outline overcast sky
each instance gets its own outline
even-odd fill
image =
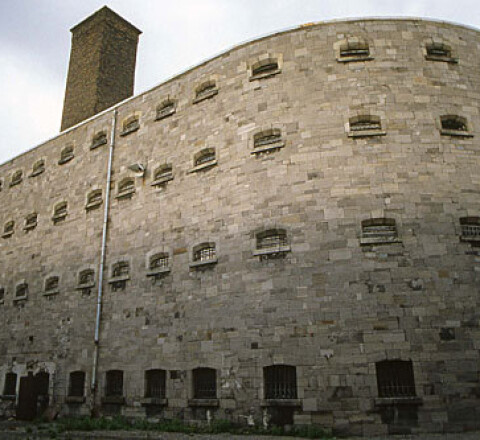
[[[451,21],[480,28],[480,5],[477,0],[458,0],[454,2],[444,0],[205,0],[69,0],[0,0],[0,119],[1,123],[0,164],[56,135],[59,131],[70,46],[70,28],[106,4],[144,32],[140,38],[137,61],[135,95],[150,88],[193,65],[244,41],[303,23],[351,17],[394,16],[426,17]]]

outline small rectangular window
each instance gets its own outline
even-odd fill
[[[111,370],[106,372],[106,376],[105,397],[119,397],[123,396],[123,371],[119,370]]]
[[[216,370],[209,368],[198,368],[193,370],[193,379],[194,399],[215,399],[217,394],[216,385]]]
[[[69,390],[68,395],[72,397],[84,397],[85,379],[85,372],[81,371],[70,372]]]
[[[460,219],[461,231],[461,240],[468,242],[476,243],[480,246],[480,217],[464,217]]]
[[[391,360],[376,362],[377,384],[379,397],[412,397],[416,395],[415,390],[415,386],[413,370],[413,366],[411,361]]]
[[[294,366],[282,365],[274,365],[272,366],[264,367],[264,379],[265,399],[297,399],[297,388],[296,369]]]
[[[10,372],[6,373],[4,386],[3,395],[13,396],[16,395],[17,375],[16,373]]]
[[[157,398],[164,399],[166,395],[166,371],[158,369],[153,369],[145,372],[145,397],[150,398]]]
[[[362,230],[361,243],[362,245],[379,244],[387,244],[399,242],[395,220],[390,218],[375,218],[362,221]]]

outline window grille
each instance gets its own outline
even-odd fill
[[[11,396],[16,395],[17,375],[16,373],[11,372],[7,373],[6,372],[4,386],[3,395],[7,395]]]
[[[58,221],[64,219],[67,215],[67,210],[68,206],[67,202],[62,202],[55,206],[53,219],[54,221]]]
[[[28,293],[28,284],[26,283],[22,283],[16,286],[15,295],[16,298],[26,297]]]
[[[93,269],[88,269],[81,271],[79,275],[79,285],[91,285],[95,283],[95,279],[94,278],[95,274]]]
[[[287,237],[285,231],[277,230],[271,230],[257,236],[257,249],[266,249],[277,248],[288,245],[287,241]]]
[[[413,369],[412,361],[391,360],[376,362],[376,368],[378,391],[379,397],[407,397],[416,396]]]
[[[464,217],[460,219],[461,231],[461,239],[465,241],[480,241],[480,217]]]
[[[370,53],[369,49],[369,45],[363,41],[350,41],[340,47],[340,58],[353,57],[369,57]]]
[[[72,397],[84,397],[85,379],[85,372],[81,371],[75,371],[70,373],[69,382],[69,386],[68,395]]]
[[[118,397],[123,396],[123,371],[119,370],[111,370],[106,372],[106,376],[105,397]]]
[[[160,167],[155,171],[154,175],[154,179],[155,181],[164,179],[171,178],[173,174],[172,167],[171,165],[165,165],[161,167]]]
[[[58,163],[60,164],[64,164],[68,162],[74,158],[74,150],[73,146],[67,146],[61,151],[61,155],[60,159]]]
[[[398,238],[395,220],[390,218],[376,218],[362,221],[362,233],[361,244],[382,244],[397,242]]]
[[[445,44],[439,43],[434,43],[427,46],[427,55],[431,56],[442,57],[451,57],[451,49],[446,46]]]
[[[17,185],[21,183],[23,179],[23,173],[21,170],[17,170],[19,171],[14,172],[11,179],[10,185],[11,187]]]
[[[38,217],[37,213],[32,213],[27,216],[25,220],[25,229],[32,229],[36,227],[37,225],[37,221]]]
[[[134,180],[129,178],[125,179],[121,182],[120,183],[118,187],[118,191],[119,195],[132,193],[135,189]]]
[[[257,63],[252,66],[252,75],[251,79],[257,79],[269,77],[281,72],[280,71],[278,60],[270,58],[269,59],[263,60]]]
[[[169,266],[169,255],[164,253],[160,253],[162,254],[157,254],[151,257],[150,260],[149,269],[153,270],[156,269],[161,269],[168,268]]]
[[[350,118],[350,131],[357,132],[372,130],[381,130],[380,118],[374,116],[366,115]]]
[[[48,277],[45,283],[45,291],[48,292],[57,290],[59,285],[59,277],[57,276]]]
[[[206,149],[199,153],[196,158],[194,164],[196,166],[202,165],[206,163],[215,161],[215,150],[211,149]]]
[[[8,221],[4,226],[4,236],[11,235],[12,235],[14,231],[15,223],[14,221]]]
[[[273,130],[268,130],[258,133],[254,135],[254,148],[257,148],[277,143],[282,141],[281,132],[279,129],[271,129]]]
[[[102,199],[102,190],[94,190],[89,193],[87,197],[87,207],[92,206],[97,206],[101,204],[103,200]]]
[[[90,149],[94,149],[106,144],[107,144],[107,136],[105,132],[99,132],[93,137],[91,147],[90,145]]]
[[[264,376],[265,398],[268,399],[297,399],[297,390],[296,367],[285,365],[274,365],[270,366],[264,367]]]
[[[466,119],[459,116],[452,115],[454,116],[441,116],[441,124],[442,130],[452,131],[467,132],[468,130],[467,126]]]
[[[157,107],[156,114],[156,120],[160,120],[165,118],[174,114],[176,110],[176,102],[174,101],[166,101]]]
[[[145,371],[145,397],[150,398],[159,398],[164,399],[166,395],[166,374],[165,370],[157,369],[153,369]]]
[[[202,247],[194,252],[194,261],[199,262],[214,260],[216,257],[216,251],[215,246],[209,245]]]
[[[129,263],[125,261],[123,261],[114,264],[112,270],[112,277],[124,277],[129,275]]]
[[[216,370],[209,368],[198,368],[193,370],[193,378],[194,398],[199,399],[215,399],[217,394],[216,385]]]
[[[32,177],[37,176],[45,171],[45,162],[43,159],[34,163],[31,174],[29,175]]]

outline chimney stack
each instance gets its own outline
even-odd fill
[[[133,95],[137,45],[141,31],[105,6],[71,29],[72,35],[71,50],[61,126],[62,131],[96,114]]]

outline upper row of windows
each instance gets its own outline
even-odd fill
[[[380,117],[368,114],[353,117],[349,119],[348,136],[354,138],[386,135],[385,131],[382,127]],[[268,152],[282,148],[285,144],[280,128],[272,128],[254,133],[252,155]],[[440,119],[440,134],[448,136],[473,137],[467,119],[458,115],[442,115]],[[211,148],[207,148],[194,155],[193,172],[216,164],[215,149]],[[171,164],[164,164],[155,171],[153,185],[161,184],[173,178]],[[58,164],[63,165],[75,158],[73,145],[68,145],[62,150]],[[122,134],[134,132],[140,127],[138,116],[132,116],[133,119],[129,118],[124,125]],[[41,159],[34,163],[29,177],[37,177],[45,171],[45,160]],[[96,134],[93,138],[91,148],[96,148],[107,143],[106,133],[102,131]],[[23,170],[16,170],[11,177],[9,186],[12,187],[20,184],[23,180]],[[2,189],[2,182],[0,178],[0,192]]]

